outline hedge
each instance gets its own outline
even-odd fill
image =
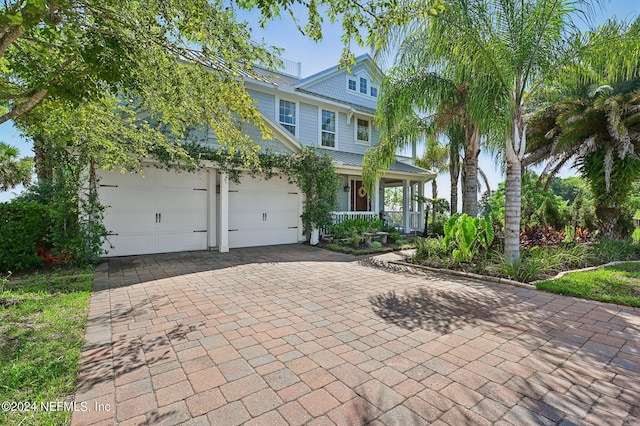
[[[51,214],[49,206],[33,201],[16,201],[5,203],[0,203],[0,273],[29,269],[42,265],[43,261],[38,255],[37,248],[42,242],[49,231],[51,222]]]

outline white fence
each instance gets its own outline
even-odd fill
[[[333,223],[340,223],[346,220],[351,219],[369,219],[371,220],[376,219],[380,216],[375,212],[363,211],[343,211],[341,212],[333,212],[332,215]]]

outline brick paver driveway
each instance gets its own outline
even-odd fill
[[[410,275],[377,268],[367,261],[301,245],[234,250],[230,253],[202,252],[112,259],[98,268],[87,328],[76,402],[86,402],[87,411],[73,413],[72,424],[265,424],[384,424],[407,425],[440,424],[640,424],[640,312],[635,309],[578,300],[531,290],[456,279],[437,275]]]

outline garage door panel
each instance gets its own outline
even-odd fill
[[[207,191],[196,191],[192,189],[159,189],[159,193],[157,199],[157,207],[158,211],[164,211],[168,210],[177,211],[192,211],[197,210],[202,211],[206,211],[207,207]]]
[[[229,232],[229,246],[235,248],[284,244],[289,244],[297,242],[297,229],[279,229],[277,230],[264,230],[259,233],[248,231],[241,231]]]
[[[273,178],[266,180],[257,179],[249,176],[242,176],[240,179],[240,184],[230,181],[229,186],[230,190],[251,191],[290,192],[298,192],[298,188],[295,185],[289,184],[286,178],[273,177]]]
[[[207,232],[192,232],[175,232],[158,234],[158,253],[166,252],[202,250],[207,244]]]
[[[155,204],[156,194],[152,188],[146,188],[126,187],[117,187],[101,188],[99,197],[101,204],[112,210],[139,211],[155,211]]]
[[[145,233],[149,232],[152,233],[157,231],[157,225],[155,222],[155,214],[151,212],[121,211],[112,211],[105,215],[104,220],[104,224],[108,232],[120,234],[129,233]]]
[[[122,173],[118,170],[108,171],[104,170],[98,171],[101,178],[99,181],[99,186],[106,186],[117,185],[118,187],[123,186],[134,186],[152,188],[156,186],[156,170],[154,169],[145,168],[141,171],[144,173],[144,178],[142,175],[128,172]]]
[[[267,217],[267,221],[265,223],[267,229],[284,229],[297,226],[298,220],[297,212],[285,211],[271,211],[266,213]]]
[[[258,230],[263,228],[264,222],[262,213],[250,211],[237,211],[232,214],[230,212],[229,219],[229,230]]]
[[[135,233],[137,234],[117,235],[111,235],[103,245],[103,249],[107,251],[107,256],[123,256],[145,254],[156,253],[156,233]]]
[[[159,188],[180,188],[193,190],[195,188],[207,188],[207,184],[206,173],[202,172],[197,174],[182,172],[181,174],[174,171],[157,170],[157,184]]]
[[[207,249],[208,212],[207,179],[205,173],[195,174],[181,173],[151,168],[145,170],[147,177],[142,179],[139,175],[100,171],[102,177],[99,193],[101,203],[107,207],[104,219],[107,230],[113,234],[108,239],[115,248],[110,249],[108,243],[103,247],[108,250],[107,256],[117,256]]]
[[[199,231],[207,229],[207,223],[206,210],[202,211],[190,211],[186,212],[174,211],[165,211],[161,213],[160,221],[160,226],[163,232],[171,233],[180,232],[192,232],[195,230]]]

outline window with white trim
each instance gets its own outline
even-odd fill
[[[335,148],[336,136],[336,113],[331,111],[322,110],[321,115],[321,145],[325,147]]]
[[[356,91],[356,80],[350,79],[348,79],[348,89],[354,91]]]
[[[292,134],[295,135],[296,133],[296,103],[294,102],[283,100],[279,100],[279,123]]]
[[[363,77],[360,77],[360,93],[367,95],[367,79]]]
[[[377,88],[372,86],[370,89],[370,95],[375,98],[377,98],[378,94],[378,90]]]
[[[365,119],[358,118],[356,128],[356,141],[360,143],[366,144],[370,144],[370,133],[371,135],[370,126],[370,121]]]

